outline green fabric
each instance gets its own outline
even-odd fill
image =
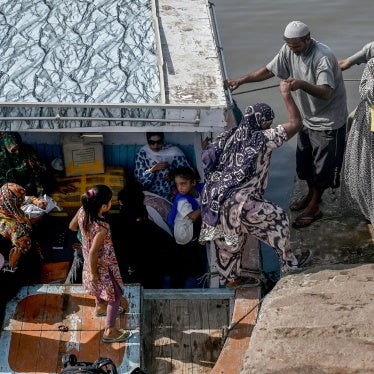
[[[20,135],[15,132],[4,132],[0,140],[0,185],[9,182],[15,183],[25,188],[27,192],[27,195],[33,195],[37,196],[43,191],[44,193],[48,183],[47,170],[46,166],[41,160],[31,146],[23,143]],[[13,151],[18,148],[18,152],[11,152]]]

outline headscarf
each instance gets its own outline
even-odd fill
[[[202,158],[205,177],[205,185],[203,190],[202,205],[201,209],[203,222],[214,227],[218,223],[219,217],[219,210],[224,201],[236,191],[244,187],[248,187],[255,173],[256,163],[260,151],[266,144],[269,140],[264,134],[262,125],[267,121],[272,121],[274,117],[274,113],[270,106],[264,103],[258,103],[246,108],[244,116],[238,126],[223,133],[217,137],[216,141],[209,145],[203,153]]]
[[[31,247],[31,234],[32,226],[30,221],[21,208],[26,192],[25,188],[13,183],[5,183],[0,189],[0,235],[7,239],[11,240],[13,247],[19,248],[22,253],[26,253]]]
[[[174,159],[179,156],[185,157],[184,153],[177,147],[170,144],[165,144],[162,149],[157,152],[155,152],[150,148],[148,144],[142,147],[142,149],[146,154],[149,159],[157,163],[162,162],[168,162],[170,165]]]
[[[0,184],[11,182],[23,186],[26,190],[28,195],[38,195],[38,188],[42,188],[46,177],[47,168],[30,145],[24,144],[19,133],[15,132],[3,132],[0,138]],[[11,152],[12,150],[18,148],[18,152]]]

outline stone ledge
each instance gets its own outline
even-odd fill
[[[340,205],[340,190],[338,189],[333,192],[330,190],[325,190],[320,207],[323,213],[323,217],[308,227],[301,229],[293,229],[291,226],[291,247],[294,252],[304,249],[311,249],[313,253],[313,257],[312,266],[330,264],[353,263],[370,263],[374,262],[374,252],[373,227],[364,217],[355,215],[354,213],[344,209]],[[296,180],[294,190],[290,201],[300,200],[306,193],[306,184],[300,180]],[[290,223],[302,212],[293,212],[289,211]]]
[[[252,335],[251,344],[245,355],[242,373],[345,373],[374,373],[374,367],[374,264],[347,264],[343,265],[331,265],[313,268],[300,274],[289,275],[282,278],[264,300],[258,320]]]
[[[280,373],[289,374],[326,373],[363,374],[374,373],[374,254],[373,227],[368,221],[340,207],[340,190],[334,192],[326,191],[321,205],[324,217],[305,229],[291,229],[291,245],[294,252],[310,248],[313,253],[313,259],[309,267],[298,274],[290,274],[281,279],[270,293],[264,299],[256,326],[253,331],[250,346],[246,353],[241,373]],[[302,182],[296,179],[291,201],[299,199],[306,193],[306,185]],[[290,222],[301,212],[289,212]]]

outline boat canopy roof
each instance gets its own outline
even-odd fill
[[[229,94],[224,88],[225,68],[212,4],[205,0],[98,0],[87,2],[76,0],[55,1],[27,0],[20,2],[5,0],[0,3],[0,32],[3,37],[0,42],[0,130],[5,131],[122,131],[151,131],[156,126],[163,131],[214,131],[227,125],[225,119]]]

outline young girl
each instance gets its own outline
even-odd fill
[[[125,311],[120,305],[124,287],[114,250],[109,223],[105,221],[104,214],[109,211],[111,207],[112,193],[111,189],[105,185],[95,185],[84,194],[81,199],[82,205],[70,223],[69,228],[73,230],[80,229],[82,240],[82,248],[84,260],[83,269],[83,289],[96,298],[96,303],[95,316],[106,316],[106,325],[102,340],[104,343],[121,342],[130,337],[131,333],[125,330],[115,328],[115,322],[117,315]]]
[[[204,185],[198,182],[198,177],[195,171],[189,167],[179,167],[171,172],[175,182],[178,192],[175,198],[168,222],[173,229],[174,235],[176,242],[176,257],[175,275],[172,280],[172,286],[176,288],[194,288],[199,287],[198,278],[203,276],[206,271],[207,262],[205,245],[199,244],[198,239],[200,232],[201,223],[200,200],[200,194]]]

